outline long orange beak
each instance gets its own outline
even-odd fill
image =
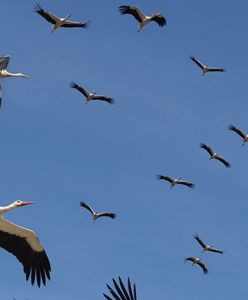
[[[24,202],[19,206],[29,205],[30,204],[34,204],[36,202]]]

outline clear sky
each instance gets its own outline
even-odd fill
[[[58,1],[40,0],[39,5],[61,17],[71,13],[71,20],[85,22],[91,19],[90,29],[60,29],[50,34],[51,25],[33,11],[33,1],[3,1],[1,8],[1,56],[8,54],[12,57],[8,67],[10,72],[20,72],[30,75],[32,79],[12,78],[2,80],[3,100],[0,116],[1,155],[0,160],[0,177],[1,205],[6,205],[17,199],[36,201],[35,205],[20,208],[6,214],[5,218],[15,223],[34,230],[45,248],[52,266],[52,280],[44,287],[39,288],[26,282],[22,267],[15,257],[4,250],[0,250],[1,300],[13,299],[22,300],[92,300],[103,299],[102,293],[107,291],[105,284],[120,275],[125,283],[128,276],[136,283],[138,300],[225,299],[247,299],[248,291],[247,185],[248,145],[242,146],[242,138],[227,129],[230,123],[248,132],[247,68],[248,60],[247,13],[248,1],[212,0],[122,1],[76,0]],[[137,5],[146,15],[158,11],[167,18],[167,25],[161,29],[154,22],[137,33],[137,21],[131,16],[121,16],[118,11],[118,5]],[[72,80],[93,91],[115,98],[115,105],[95,101],[85,106],[83,96],[68,86]],[[99,219],[94,225],[89,213],[79,206],[80,201],[85,201],[98,211],[111,211],[117,214],[117,219]],[[195,190],[180,185],[171,190],[168,182],[156,180],[158,174],[182,177],[196,184]],[[201,75],[201,70],[188,58],[193,55],[211,66],[226,68],[226,73]],[[217,160],[209,161],[209,154],[198,146],[203,141],[230,161],[232,166],[229,170]],[[201,252],[201,248],[193,238],[197,232],[206,242],[226,251],[223,255]],[[184,262],[184,258],[192,255],[202,258],[210,272],[206,277],[200,268]]]

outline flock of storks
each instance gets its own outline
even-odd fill
[[[41,283],[46,284],[46,279],[50,279],[51,266],[47,255],[45,251],[34,232],[28,229],[16,225],[7,221],[2,216],[0,219],[0,246],[16,256],[23,265],[23,269],[27,279],[31,278],[32,285],[36,282],[39,287]],[[50,12],[46,11],[37,3],[35,6],[35,12],[52,24],[51,33],[60,28],[70,28],[77,27],[85,29],[89,28],[90,20],[84,23],[69,21],[71,15],[67,15],[64,19],[56,16]],[[154,21],[161,27],[166,25],[166,18],[159,13],[155,13],[150,16],[146,16],[136,7],[121,5],[118,11],[123,15],[130,14],[139,22],[138,27],[138,31],[142,30],[149,22]],[[127,289],[119,276],[119,283],[113,279],[113,283],[116,291],[107,284],[110,294],[117,300],[136,300],[136,290],[135,283],[132,288],[129,278],[128,280]],[[89,101],[96,100],[104,101],[110,104],[114,102],[113,98],[103,95],[99,95],[90,92],[84,87],[72,82],[70,86],[82,93],[86,100],[86,105]],[[21,77],[28,78],[29,76],[19,73],[11,73],[6,70],[10,59],[9,55],[0,58],[0,78],[11,77]],[[194,183],[178,178],[173,178],[167,175],[158,175],[158,179],[169,181],[171,188],[178,184],[193,188]],[[116,217],[115,213],[109,212],[95,212],[92,207],[84,202],[80,202],[81,207],[85,208],[91,213],[94,221],[100,217],[108,217],[113,219]],[[211,159],[217,159],[227,167],[230,167],[230,163],[211,148],[207,144],[201,143],[200,147],[209,153]],[[202,75],[208,72],[225,72],[223,68],[210,67],[202,63],[194,57],[189,57],[202,71]],[[224,252],[206,243],[196,234],[195,239],[202,248],[202,251],[209,251],[221,254]],[[0,207],[0,215],[12,209],[34,203],[18,200],[13,203],[4,207]],[[194,265],[196,264],[202,268],[204,274],[208,274],[208,270],[204,263],[198,258],[191,256],[184,260],[189,261]],[[228,128],[238,134],[243,140],[243,146],[248,140],[248,135],[238,128],[230,124]],[[2,102],[2,88],[0,84],[0,107]],[[113,300],[108,295],[104,294],[106,300]]]

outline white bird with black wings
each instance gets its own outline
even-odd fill
[[[207,244],[202,240],[200,239],[198,235],[195,235],[194,237],[201,246],[204,249],[202,250],[203,252],[206,251],[214,252],[216,253],[223,254],[223,251],[216,248]]]
[[[115,215],[117,214],[108,212],[103,212],[99,213],[94,211],[91,206],[87,204],[84,202],[80,202],[80,206],[87,209],[87,210],[91,212],[93,219],[94,222],[97,218],[102,217],[109,217],[113,219],[117,216]]]
[[[231,167],[230,163],[222,157],[217,153],[212,150],[212,148],[211,148],[207,145],[203,143],[202,144],[201,142],[200,147],[207,151],[210,155],[210,156],[209,160],[214,159],[216,159],[223,163],[227,168]]]
[[[203,72],[202,75],[205,75],[205,73],[210,72],[225,72],[225,69],[221,68],[213,67],[209,67],[209,66],[202,63],[197,59],[194,57],[190,57],[190,59],[194,62],[201,68]]]
[[[45,251],[38,238],[34,232],[30,230],[20,226],[18,226],[6,220],[2,216],[3,214],[15,208],[20,207],[26,205],[33,204],[33,202],[24,202],[20,200],[16,200],[16,201],[9,205],[4,207],[0,207],[0,246],[6,250],[11,253],[21,262],[23,266],[23,270],[26,275],[26,279],[27,281],[31,275],[31,280],[32,286],[36,281],[39,288],[42,280],[42,282],[45,286],[46,282],[46,278],[50,280],[50,276],[51,268],[49,260]]]

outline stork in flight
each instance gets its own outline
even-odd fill
[[[73,82],[70,84],[71,88],[74,88],[84,95],[86,97],[86,101],[85,104],[92,100],[99,100],[104,101],[110,104],[113,104],[114,100],[112,98],[102,95],[97,95],[96,92],[92,93],[88,92],[85,88],[79,85],[74,82]]]
[[[216,248],[210,245],[207,245],[204,241],[200,239],[198,235],[195,235],[194,237],[201,246],[203,248],[202,252],[207,251],[213,252],[221,254],[223,254],[223,251]]]
[[[87,23],[73,22],[68,20],[71,16],[70,14],[63,18],[58,17],[47,11],[43,10],[41,6],[38,4],[37,3],[34,7],[35,12],[42,16],[44,18],[49,22],[53,24],[51,31],[52,32],[53,32],[59,28],[62,27],[70,28],[75,27],[83,28],[85,29],[89,27],[89,25],[90,21],[86,22]]]
[[[137,300],[136,291],[136,287],[134,283],[133,288],[132,287],[129,277],[128,280],[128,291],[125,287],[120,277],[118,277],[119,281],[119,286],[118,283],[114,280],[116,279],[112,279],[115,287],[116,291],[115,291],[107,284],[109,291],[115,300]],[[108,300],[113,300],[112,298],[107,295],[103,293],[104,297]]]
[[[205,75],[205,73],[210,72],[225,72],[225,69],[222,68],[210,67],[207,65],[205,65],[199,61],[199,60],[194,57],[190,57],[192,61],[196,63],[202,70],[203,71],[202,75]]]
[[[7,67],[10,59],[11,58],[10,55],[5,55],[7,56],[0,57],[0,78],[13,77],[19,77],[28,78],[30,77],[21,73],[11,73],[6,70]],[[0,83],[0,107],[1,109],[2,101],[2,87]]]
[[[95,221],[97,218],[102,217],[109,217],[113,219],[117,216],[116,215],[115,213],[105,212],[99,213],[94,211],[91,206],[87,204],[84,202],[80,202],[80,206],[85,208],[89,211],[90,211],[93,217],[93,221]]]
[[[190,256],[192,257],[189,257],[185,258],[185,263],[186,261],[190,261],[192,262],[192,266],[196,265],[195,264],[199,265],[202,269],[204,273],[204,274],[208,274],[208,270],[205,265],[200,259],[201,258],[197,258]]]
[[[240,129],[232,125],[229,125],[228,129],[229,127],[229,131],[230,130],[235,132],[243,138],[243,142],[242,144],[244,147],[244,145],[248,140],[248,135],[245,133]]]
[[[30,230],[20,226],[18,226],[6,220],[2,216],[3,214],[15,208],[20,207],[26,205],[32,204],[35,202],[24,202],[20,200],[16,200],[16,201],[9,205],[4,207],[0,207],[0,246],[6,250],[14,255],[20,262],[23,266],[23,270],[26,275],[26,279],[27,281],[31,275],[31,280],[32,286],[36,281],[39,288],[42,280],[42,282],[45,286],[46,282],[47,277],[50,281],[50,276],[51,268],[49,260],[45,251],[39,240],[34,232]]]
[[[216,159],[222,162],[226,167],[230,167],[231,166],[230,163],[223,158],[217,153],[212,150],[209,146],[203,143],[202,144],[201,142],[200,147],[206,150],[210,155],[210,156],[209,160],[214,159]]]
[[[171,183],[170,189],[171,188],[172,188],[177,184],[179,184],[187,186],[191,188],[194,188],[195,185],[192,183],[188,181],[183,180],[180,178],[175,179],[169,176],[158,175],[157,178],[160,179],[165,180]]]
[[[154,21],[161,27],[166,25],[166,20],[164,16],[163,16],[159,13],[154,13],[153,15],[149,16],[144,15],[139,9],[139,8],[131,6],[121,5],[123,6],[119,6],[119,11],[122,15],[129,14],[133,15],[133,16],[139,23],[139,27],[138,31],[142,30],[149,22]]]

